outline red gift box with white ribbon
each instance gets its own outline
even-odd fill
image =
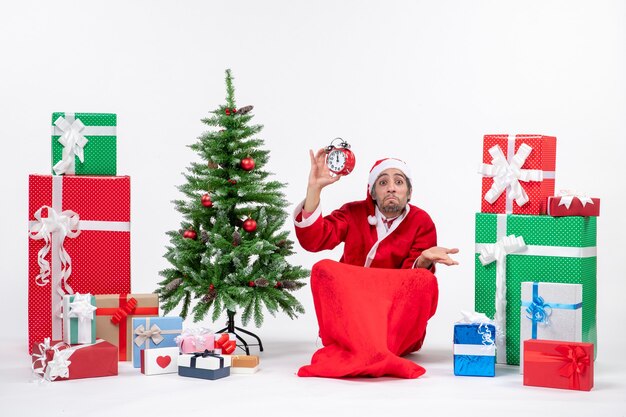
[[[547,214],[553,217],[578,216],[588,217],[589,216],[594,216],[596,217],[600,215],[600,198],[593,198],[571,191],[561,191],[558,195],[547,197]]]
[[[118,352],[117,347],[101,339],[96,340],[95,344],[75,345],[70,345],[60,341],[51,341],[47,338],[41,343],[37,343],[32,346],[32,368],[35,374],[47,381],[53,381],[96,377],[113,376],[118,375]]]
[[[537,215],[546,213],[546,197],[554,195],[556,148],[556,138],[551,136],[537,135],[523,135],[485,135],[483,141],[483,163],[479,169],[479,173],[483,175],[481,213],[497,213]]]
[[[594,384],[594,345],[590,343],[528,339],[524,341],[523,352],[524,356],[524,372],[523,385],[567,389],[573,390],[590,391]]]
[[[215,353],[228,355],[234,352],[237,346],[236,343],[236,335],[232,333],[221,333],[215,334],[214,351]]]
[[[53,340],[62,340],[62,300],[64,294],[80,293],[103,294],[121,294],[130,293],[130,177],[29,175],[29,290],[28,311],[29,347],[51,335]]]

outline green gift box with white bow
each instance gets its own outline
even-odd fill
[[[582,284],[582,341],[596,344],[593,352],[597,352],[596,304],[596,217],[562,217],[476,213],[475,285],[475,310],[483,312],[495,321],[497,330],[502,336],[496,339],[497,363],[520,365],[520,329],[521,283],[525,281],[576,284]]]
[[[63,298],[63,341],[68,344],[93,344],[96,340],[96,324],[95,315],[96,305],[95,296],[88,294],[78,294],[66,294]]]
[[[116,114],[102,113],[82,113],[56,112],[52,115],[52,173],[58,175],[103,175],[116,176],[117,137],[116,132],[117,119]]]

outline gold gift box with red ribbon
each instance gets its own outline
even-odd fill
[[[132,360],[132,343],[133,339],[132,332],[132,317],[156,317],[159,313],[159,302],[157,294],[110,294],[108,295],[96,295],[96,336],[118,346],[119,350],[119,361],[128,361]]]

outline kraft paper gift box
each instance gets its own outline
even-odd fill
[[[165,347],[167,348],[143,349],[140,352],[140,363],[141,373],[148,375],[155,375],[162,374],[177,373],[178,369],[178,360],[179,352],[178,347]]]
[[[565,194],[563,195],[551,196],[547,198],[547,214],[554,217],[569,216],[600,216],[600,198],[592,198],[580,195]]]
[[[186,354],[181,354],[178,359],[178,373],[180,376],[189,377],[212,380],[220,379],[230,375],[230,366],[227,365],[226,358],[218,354],[205,351],[204,353]]]
[[[530,339],[554,340],[580,342],[582,338],[582,284],[562,284],[552,283],[522,282],[521,307],[521,347],[520,372],[523,373],[523,341]]]
[[[249,374],[256,373],[259,369],[260,360],[259,356],[255,355],[221,355],[225,358],[230,358],[230,374]]]
[[[133,329],[132,322],[133,317],[158,317],[159,313],[159,300],[157,294],[152,293],[150,294],[108,294],[95,296],[97,309],[96,312],[96,334],[98,338],[104,339],[119,347],[119,361],[128,361],[132,360]]]
[[[189,328],[182,331],[181,336],[177,336],[175,340],[179,347],[181,353],[190,353],[203,352],[206,350],[212,351],[214,349],[215,341],[215,336],[213,332],[205,328]]]
[[[454,346],[454,374],[457,376],[484,376],[491,377],[495,376],[495,344],[496,330],[494,325],[487,322],[483,323],[455,323],[453,340]]]
[[[170,347],[178,347],[175,340],[176,336],[181,335],[183,320],[181,317],[144,317],[142,318],[133,318],[132,322],[133,334],[133,344],[132,348],[133,362],[133,366],[138,369],[141,365],[140,358],[140,353],[142,349],[146,349]]]
[[[51,341],[47,338],[41,343],[32,345],[32,365],[33,371],[47,381],[54,381],[109,376],[118,375],[117,347],[101,339],[96,340],[94,344],[72,346],[60,341]]]
[[[96,306],[95,297],[90,294],[77,294],[71,295],[65,295],[63,299],[63,342],[70,344],[93,344],[96,340],[96,325],[95,314]]]
[[[496,340],[497,362],[520,365],[520,328],[521,282],[528,281],[581,284],[583,289],[582,298],[582,341],[596,344],[597,337],[596,314],[596,217],[557,217],[492,214],[477,213],[476,220],[475,289],[475,310],[481,311],[494,320],[498,330],[502,329],[506,343],[499,336]]]
[[[116,128],[117,121],[116,114],[100,113],[72,113],[54,112],[52,116],[52,173],[58,175],[70,174],[83,175],[101,175],[116,176],[116,147],[117,143]]]
[[[479,173],[483,175],[482,186],[481,213],[497,213],[537,215],[546,213],[546,197],[554,195],[556,148],[556,138],[551,136],[537,135],[485,135],[483,139],[483,163],[479,169]]]
[[[65,176],[29,175],[29,281],[28,286],[29,348],[50,335],[54,341],[63,339],[61,312],[63,294],[82,293],[99,294],[130,293],[130,177]]]
[[[527,386],[533,386],[588,391],[592,390],[594,383],[594,345],[590,343],[582,343],[563,341],[531,340],[524,341],[524,369],[523,384]]]

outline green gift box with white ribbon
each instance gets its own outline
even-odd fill
[[[55,175],[99,175],[116,176],[116,168],[117,142],[116,129],[117,119],[116,114],[100,113],[82,113],[56,112],[52,115],[52,170]]]
[[[525,281],[578,284],[582,284],[582,341],[596,344],[593,352],[597,352],[596,304],[596,217],[562,217],[476,213],[475,295],[475,309],[494,319],[499,336],[496,340],[497,363],[520,365],[520,329],[521,283]]]
[[[96,322],[95,317],[96,303],[95,296],[88,294],[78,294],[66,294],[63,298],[63,341],[68,344],[72,345],[77,344],[93,344],[96,340]]]

